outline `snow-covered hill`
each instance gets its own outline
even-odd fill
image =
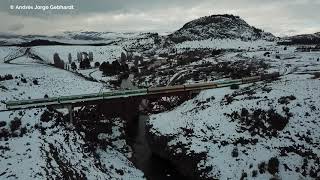
[[[239,179],[244,176],[250,179],[269,179],[273,177],[281,179],[298,179],[302,177],[307,179],[320,177],[319,159],[320,155],[319,123],[319,106],[320,101],[319,86],[319,79],[314,79],[309,75],[302,76],[292,75],[282,80],[270,83],[242,87],[241,90],[235,91],[228,89],[211,90],[203,92],[196,98],[187,102],[173,111],[152,116],[150,121],[151,131],[156,140],[164,136],[168,139],[167,144],[168,148],[167,152],[171,158],[177,161],[189,158],[190,162],[177,166],[181,169],[189,163],[194,165],[198,170],[190,169],[185,174],[198,174],[205,179]]]
[[[82,128],[75,130],[75,123],[72,127],[68,123],[67,112],[64,108],[57,111],[48,111],[44,108],[37,109],[5,112],[0,112],[0,179],[23,179],[27,180],[44,179],[144,179],[141,171],[135,168],[129,159],[131,157],[130,150],[124,138],[124,121],[119,118],[107,119],[99,125],[104,132],[102,140],[108,144],[104,146],[98,146],[92,147],[92,143],[88,139]],[[9,78],[0,81],[0,108],[2,111],[5,107],[5,102],[9,100],[17,100],[33,98],[43,98],[46,93],[49,97],[56,96],[78,94],[97,93],[101,91],[107,91],[102,83],[91,82],[70,72],[52,67],[45,64],[41,64],[33,63],[32,59],[25,57],[21,57],[11,62],[16,64],[8,64],[0,63],[0,77],[10,75]],[[110,131],[108,127],[113,127]]]
[[[308,53],[294,52],[294,47],[286,49],[280,46],[272,50],[237,53],[231,52],[217,58],[216,60],[229,61],[235,61],[239,58],[262,59],[270,65],[270,71],[279,71],[283,76],[279,80],[246,85],[242,85],[238,91],[227,88],[203,91],[197,97],[186,102],[174,110],[150,116],[148,124],[150,129],[148,136],[150,143],[157,148],[152,149],[156,153],[171,160],[182,173],[194,179],[269,179],[273,178],[280,179],[316,179],[320,177],[320,148],[319,130],[320,124],[319,120],[320,88],[319,74],[320,68],[320,52]]]
[[[211,39],[240,39],[245,41],[252,40],[266,40],[270,41],[276,38],[270,33],[265,32],[252,26],[251,26],[238,16],[228,15],[213,15],[211,16],[203,17],[192,21],[187,23],[180,29],[169,36],[170,40],[176,43],[180,43],[186,41],[204,40]]]

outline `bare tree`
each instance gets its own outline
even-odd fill
[[[77,58],[78,62],[82,61],[82,56],[80,52],[77,52]]]
[[[68,54],[68,59],[70,65],[72,62],[72,57],[71,53]]]
[[[89,58],[89,61],[92,62],[93,60],[93,52],[89,52],[89,56],[88,54]]]
[[[125,53],[123,52],[122,51],[120,61],[121,63],[125,63],[127,59],[127,57]]]

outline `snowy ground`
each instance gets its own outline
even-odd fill
[[[0,47],[0,64],[15,57],[17,57],[23,55],[25,51],[25,48],[13,47]]]
[[[92,179],[143,179],[143,173],[135,168],[128,159],[131,155],[121,150],[127,146],[123,136],[123,132],[116,128],[112,130],[110,135],[104,138],[113,144],[112,145],[96,149],[95,151],[89,150],[83,134],[69,127],[66,122],[68,116],[64,117],[65,114],[55,113],[51,117],[49,122],[41,120],[44,109],[35,109],[31,110],[0,112],[0,179],[79,179],[83,178]],[[70,72],[52,67],[44,64],[37,64],[30,58],[23,57],[17,59],[12,62],[18,64],[0,64],[0,76],[11,74],[14,78],[8,80],[0,81],[0,109],[5,109],[5,101],[33,98],[43,98],[46,93],[49,96],[56,96],[76,94],[96,93],[101,90],[108,91],[103,84],[89,81]],[[119,127],[123,126],[123,122],[113,119],[113,123],[120,122],[114,127]]]
[[[31,98],[43,98],[46,93],[50,97],[55,96],[70,95],[75,94],[92,93],[99,92],[103,85],[99,83],[89,82],[78,76],[70,72],[45,65],[39,64],[13,65],[15,64],[0,64],[0,71],[1,75],[11,74],[14,78],[14,79],[1,82],[1,85],[6,89],[2,89],[0,100],[2,101],[15,100],[19,100]],[[38,81],[38,85],[33,83],[34,79]],[[22,79],[26,79],[26,82],[22,82]],[[1,104],[2,109],[5,104]]]
[[[100,63],[109,61],[110,63],[115,60],[120,58],[121,54],[121,52],[124,52],[123,48],[119,46],[41,46],[37,47],[32,47],[31,51],[35,54],[36,54],[44,60],[50,63],[53,63],[53,54],[58,53],[60,58],[66,62],[68,62],[68,56],[70,52],[71,54],[73,62],[77,60],[77,53],[80,52],[87,52],[85,53],[93,52],[93,57],[95,62],[100,62]]]
[[[209,169],[204,175],[210,178],[225,179],[237,179],[244,177],[251,179],[268,179],[274,177],[282,179],[310,179],[320,177],[319,159],[320,155],[320,130],[320,111],[319,107],[320,101],[320,81],[311,74],[299,74],[303,72],[320,72],[319,63],[316,59],[320,57],[320,53],[295,53],[290,49],[288,50],[274,50],[269,58],[264,56],[264,52],[248,52],[244,54],[233,53],[219,59],[231,61],[235,58],[242,57],[264,59],[275,69],[282,69],[283,77],[279,80],[269,83],[263,83],[241,86],[241,90],[232,90],[228,88],[203,91],[195,98],[186,102],[178,108],[168,112],[152,115],[149,122],[152,134],[163,137],[169,137],[168,147],[172,156],[192,156],[192,154],[206,154],[205,158],[198,162],[199,171]],[[280,165],[276,168],[272,168],[276,160],[271,158],[276,158]],[[275,55],[280,55],[280,59],[276,58]]]

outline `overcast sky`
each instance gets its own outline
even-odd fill
[[[175,31],[188,21],[204,16],[215,14],[232,14],[240,16],[250,24],[279,36],[306,33],[320,32],[320,0],[0,0],[0,32],[6,32],[22,34],[54,34],[66,31],[111,31],[134,32],[138,31],[167,32]],[[51,15],[47,15],[51,11],[25,11],[9,10],[11,5],[17,4],[32,5],[69,4],[73,4],[77,10],[71,11],[56,11]]]

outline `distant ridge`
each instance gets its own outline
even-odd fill
[[[110,44],[103,43],[99,43],[83,44],[79,44],[63,43],[55,41],[52,41],[40,39],[35,39],[37,40],[33,40],[28,42],[18,43],[20,44],[2,45],[5,46],[11,46],[24,47],[41,46],[51,46],[55,45],[68,46],[83,46],[87,45],[94,46],[105,46]]]
[[[320,43],[320,32],[316,32],[318,33],[310,34],[304,34],[292,36],[284,38],[282,42],[279,42],[279,44],[288,45],[315,45],[315,44],[319,45]]]

